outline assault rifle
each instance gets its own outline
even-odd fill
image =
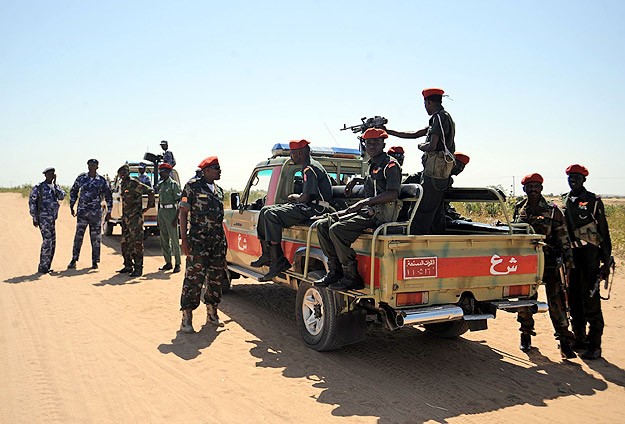
[[[614,277],[615,267],[615,261],[613,256],[611,256],[607,264],[605,264],[603,268],[606,271],[601,270],[598,275],[596,282],[592,290],[590,290],[590,297],[594,296],[595,292],[599,291],[600,287],[601,281],[604,281],[604,290],[608,290],[606,298],[600,295],[601,299],[605,300],[609,300],[613,281]]]
[[[567,318],[567,321],[570,321],[570,310],[568,298],[568,284],[569,286],[568,275],[566,265],[562,257],[558,257],[556,261],[560,279],[560,283],[563,295],[565,310]]]
[[[364,133],[367,129],[372,128],[380,128],[387,124],[388,120],[381,116],[375,116],[372,118],[367,118],[365,117],[361,118],[362,123],[357,125],[349,126],[349,127],[344,124],[344,127],[339,130],[350,130],[354,133]]]

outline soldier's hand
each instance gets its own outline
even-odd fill
[[[36,220],[34,218],[33,221],[33,225],[34,227],[38,227],[38,224]]]
[[[74,209],[75,208],[70,208],[71,214],[74,218],[76,215]]]

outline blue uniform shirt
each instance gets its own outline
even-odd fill
[[[42,219],[56,220],[58,216],[59,205],[59,201],[64,199],[65,193],[58,184],[47,184],[45,181],[35,186],[34,186],[29,196],[29,210],[33,220],[39,223]]]
[[[97,173],[92,179],[87,173],[81,173],[76,179],[70,191],[70,208],[73,208],[77,200],[78,202],[78,208],[77,213],[85,212],[90,213],[101,211],[101,204],[103,198],[106,202],[109,212],[112,208],[112,193],[106,180]]]

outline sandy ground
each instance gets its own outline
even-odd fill
[[[233,291],[224,296],[221,317],[227,321],[224,329],[201,328],[205,313],[196,313],[196,334],[184,335],[178,332],[180,317],[178,306],[182,275],[156,271],[163,262],[156,237],[146,241],[145,276],[134,279],[114,273],[121,265],[119,228],[112,237],[104,237],[101,268],[94,271],[90,267],[90,246],[86,241],[76,270],[64,270],[70,258],[74,223],[64,203],[57,226],[57,252],[52,267],[60,272],[42,276],[36,274],[41,235],[31,224],[25,199],[17,194],[0,194],[0,228],[0,423],[87,423],[164,422],[205,423],[292,422],[323,423],[331,422],[394,423],[444,422],[455,423],[518,423],[546,419],[551,422],[584,423],[592,422],[611,423],[624,421],[625,384],[624,311],[622,306],[623,272],[618,272],[611,300],[603,303],[606,322],[603,360],[585,362],[579,359],[562,363],[547,315],[537,317],[538,337],[534,338],[535,349],[527,355],[518,350],[518,333],[514,315],[501,312],[486,331],[468,333],[458,340],[437,340],[426,336],[417,326],[392,333],[380,328],[371,329],[365,342],[328,353],[318,353],[305,347],[298,334],[294,319],[295,292],[287,288],[243,279],[234,281]]]

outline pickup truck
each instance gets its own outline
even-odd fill
[[[113,234],[113,230],[116,225],[121,224],[122,212],[122,205],[120,189],[121,185],[121,181],[117,175],[111,183],[111,187],[113,203],[111,214],[111,218],[103,223],[103,233],[109,236]],[[144,232],[145,236],[154,235],[158,235],[158,225],[157,220],[158,194],[155,195],[156,206],[147,210],[143,215],[144,221]],[[151,182],[151,186],[154,187],[155,181],[154,164],[146,164],[146,169],[145,173],[149,178]],[[128,162],[131,178],[137,178],[139,174],[139,162]],[[170,175],[175,181],[180,182],[177,171],[173,169]],[[143,206],[147,208],[147,194],[143,198]]]
[[[283,251],[294,266],[273,280],[296,289],[296,320],[301,337],[310,348],[320,351],[332,350],[364,339],[368,324],[381,323],[391,330],[397,330],[407,325],[421,325],[434,337],[455,338],[466,332],[487,329],[487,319],[494,319],[498,310],[513,312],[522,307],[530,307],[536,312],[547,312],[547,304],[530,298],[539,288],[544,267],[542,247],[544,236],[535,234],[528,225],[511,223],[505,209],[503,192],[489,188],[451,188],[444,194],[447,202],[500,202],[507,225],[497,226],[461,220],[449,220],[445,235],[407,235],[423,191],[419,184],[402,185],[400,196],[408,212],[406,220],[388,223],[362,235],[352,246],[357,253],[359,271],[365,281],[365,289],[355,291],[337,292],[314,286],[313,282],[327,273],[327,259],[319,247],[315,220],[283,230]],[[253,170],[244,192],[231,194],[231,208],[225,211],[224,226],[228,242],[227,261],[230,277],[235,279],[241,276],[256,279],[267,272],[266,268],[256,269],[248,265],[262,253],[256,230],[259,212],[262,206],[286,202],[289,194],[297,191],[301,180],[301,169],[290,160],[288,145],[277,143],[272,150],[272,157],[257,164]],[[351,177],[365,174],[367,165],[357,149],[313,148],[311,155],[323,165],[333,180],[333,208],[340,209],[358,200],[359,186],[354,189],[355,198],[345,198],[344,186]]]

